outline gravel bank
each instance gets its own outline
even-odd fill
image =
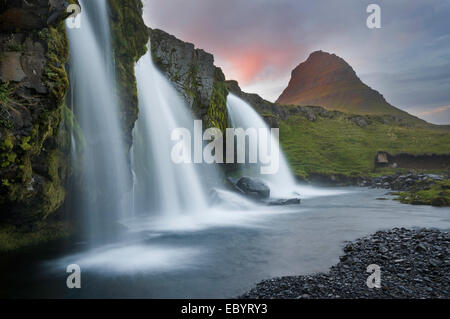
[[[332,267],[329,273],[307,276],[278,278],[262,282],[252,290],[240,297],[246,299],[309,299],[326,298],[330,299],[343,298],[347,299],[368,298],[450,298],[450,233],[426,229],[418,230],[396,229],[390,231],[377,233],[348,244],[344,249],[345,254],[337,265]],[[367,285],[368,278],[371,274],[367,272],[367,266],[375,264],[381,267],[381,288],[369,289]]]

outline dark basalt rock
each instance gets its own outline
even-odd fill
[[[258,179],[249,177],[241,177],[237,182],[235,186],[244,194],[251,197],[259,199],[265,199],[270,197],[270,188],[262,181]]]
[[[392,175],[370,178],[362,177],[359,182],[358,185],[362,187],[381,188],[386,189],[390,189],[394,191],[413,191],[426,190],[428,189],[437,182],[442,181],[446,179],[446,177],[442,175],[430,174],[416,174],[411,172],[403,175],[399,174]]]
[[[344,249],[344,254],[338,264],[332,267],[328,273],[294,277],[276,278],[259,283],[255,288],[241,296],[242,299],[374,299],[389,299],[450,298],[450,233],[436,230],[410,230],[397,228],[390,231],[378,232],[371,236],[360,239],[348,244]],[[381,289],[370,289],[367,285],[368,276],[367,267],[374,264],[381,267]]]
[[[0,32],[10,31],[9,32],[20,30],[26,31],[44,28],[50,25],[55,24],[71,14],[65,11],[69,5],[69,1],[65,0],[36,0],[32,1],[14,0],[5,0],[0,5]]]
[[[300,205],[301,203],[301,199],[299,198],[292,198],[290,199],[278,199],[270,200],[266,201],[267,205],[270,206],[283,206]]]

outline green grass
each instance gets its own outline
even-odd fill
[[[346,114],[338,114],[332,118],[320,117],[313,122],[300,115],[290,116],[286,121],[280,121],[280,142],[296,175],[305,179],[312,174],[356,176],[373,174],[375,155],[380,151],[386,151],[392,154],[406,153],[415,154],[450,154],[450,132],[426,127],[415,127],[411,128],[386,124],[380,121],[372,120],[370,124],[365,127],[361,127],[352,122]]]
[[[430,205],[440,207],[450,207],[450,179],[445,181],[439,182],[432,186],[429,190],[425,190],[406,192],[394,193],[394,195],[398,196],[397,200],[405,204],[422,205]]]

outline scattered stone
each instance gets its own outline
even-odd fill
[[[259,283],[255,288],[241,296],[242,299],[269,299],[273,298],[290,299],[381,299],[408,299],[439,298],[446,299],[450,298],[450,233],[427,229],[411,230],[396,228],[390,231],[378,232],[371,236],[360,239],[346,245],[344,249],[345,255],[340,258],[341,262],[331,268],[329,273],[305,276],[276,278]],[[368,276],[367,267],[373,263],[381,267],[381,289],[370,289],[367,285]],[[380,256],[381,249],[386,252]]]

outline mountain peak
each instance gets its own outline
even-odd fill
[[[387,102],[382,95],[365,84],[361,81],[354,70],[345,60],[334,54],[322,51],[316,51],[311,53],[307,60],[299,65],[293,70],[291,79],[289,84],[277,101],[277,103],[287,105],[301,105],[306,106],[311,105],[324,107],[328,109],[358,114],[386,114],[397,115],[403,117],[412,117],[412,116],[394,107]]]

